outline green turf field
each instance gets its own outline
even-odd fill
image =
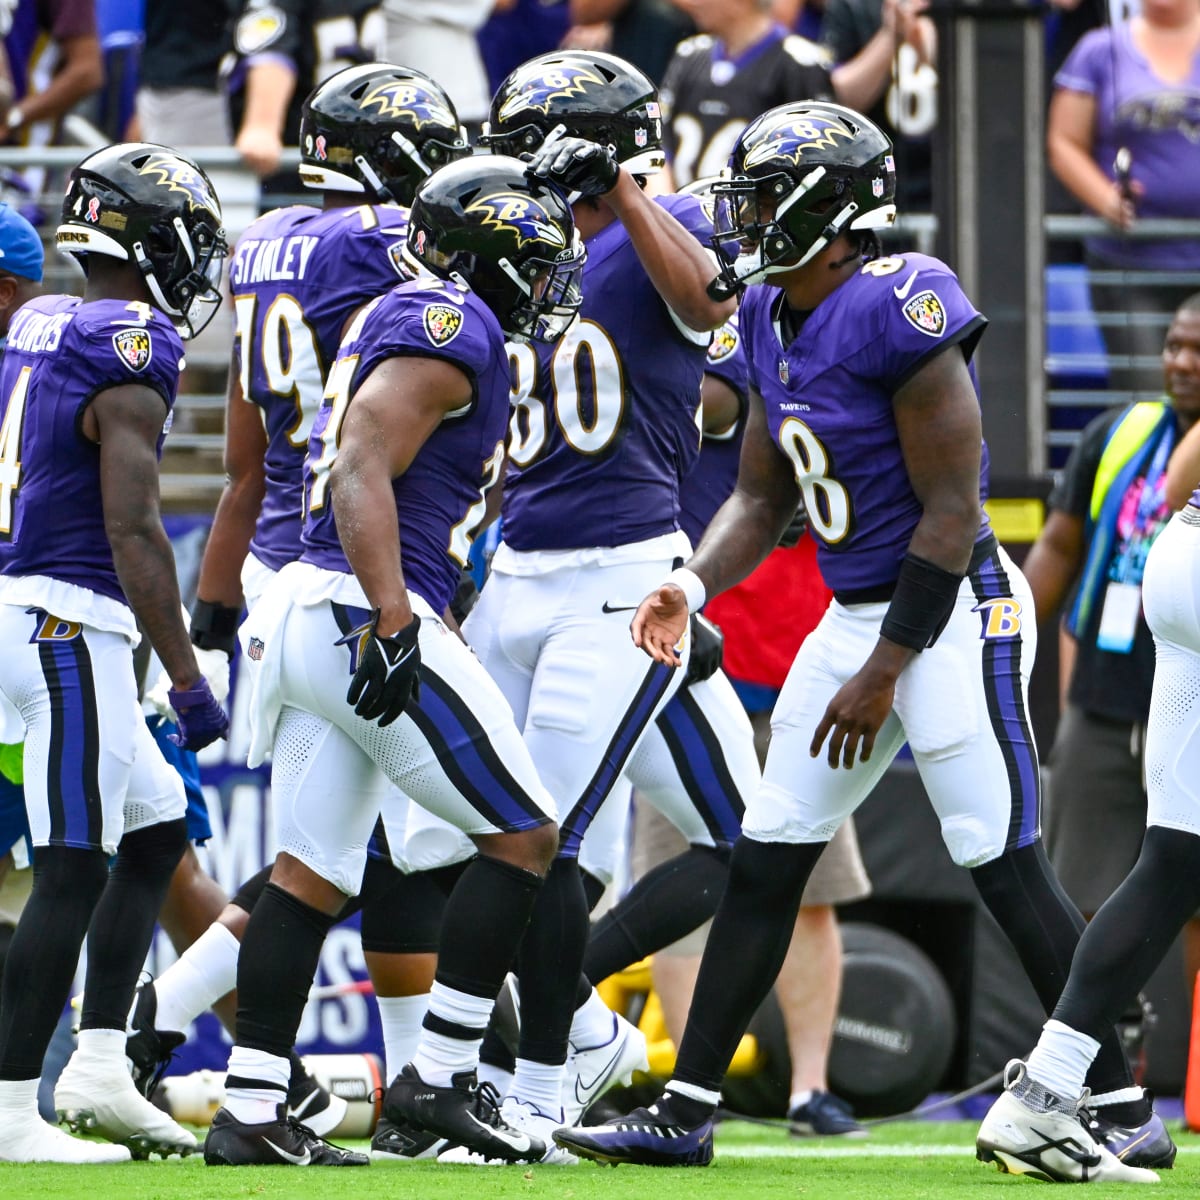
[[[612,1170],[585,1163],[577,1167],[474,1167],[421,1164],[348,1170],[288,1168],[206,1168],[198,1156],[182,1161],[138,1163],[117,1167],[0,1166],[0,1198],[16,1200],[51,1196],[87,1200],[233,1200],[301,1196],[351,1200],[400,1197],[428,1200],[488,1200],[511,1197],[561,1197],[565,1200],[751,1200],[830,1198],[841,1200],[893,1200],[1050,1195],[1050,1185],[1004,1175],[974,1160],[975,1123],[922,1121],[876,1126],[866,1140],[794,1139],[780,1131],[743,1123],[725,1123],[717,1130],[717,1157],[710,1169],[668,1170],[623,1166]],[[1156,1194],[1187,1192],[1194,1196],[1200,1184],[1200,1136],[1172,1131],[1181,1148],[1174,1171],[1164,1172]],[[1086,1194],[1130,1195],[1129,1185],[1089,1185]]]

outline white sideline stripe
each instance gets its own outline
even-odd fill
[[[964,1157],[974,1161],[974,1144],[964,1145],[873,1145],[858,1141],[852,1146],[835,1146],[745,1145],[735,1148],[722,1149],[719,1133],[714,1147],[718,1156],[725,1159],[746,1158],[826,1158],[830,1159],[875,1157],[879,1158]],[[1180,1146],[1177,1151],[1182,1155],[1191,1155],[1200,1151],[1200,1147]]]

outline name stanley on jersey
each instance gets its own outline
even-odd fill
[[[235,286],[264,282],[300,280],[304,278],[309,259],[319,240],[316,236],[297,235],[265,239],[245,239],[238,245],[231,268],[231,277]]]

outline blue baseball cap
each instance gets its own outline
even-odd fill
[[[0,271],[41,283],[43,276],[44,252],[41,240],[34,226],[25,218],[6,204],[0,204]]]

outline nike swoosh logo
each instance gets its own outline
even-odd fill
[[[576,1101],[583,1104],[592,1092],[608,1074],[623,1050],[619,1045],[611,1059],[595,1074],[590,1083],[585,1083],[581,1075],[575,1079],[575,1087]]]
[[[405,664],[408,659],[412,656],[416,649],[415,646],[409,648],[400,658],[387,667],[385,678],[389,678],[396,671]]]
[[[287,1151],[268,1139],[264,1137],[263,1141],[285,1161],[300,1166],[310,1165],[311,1159],[311,1152],[307,1147],[302,1155],[296,1155]]]
[[[902,286],[903,287],[893,287],[893,292],[897,299],[904,300],[908,297],[915,279],[919,272],[919,268],[914,270]]]
[[[618,606],[612,606],[606,601],[602,606],[602,612],[607,614],[628,611],[636,611],[638,605]]]
[[[490,1125],[480,1120],[472,1114],[465,1114],[482,1129],[504,1142],[517,1152],[522,1153],[529,1151],[533,1145],[529,1135]]]

